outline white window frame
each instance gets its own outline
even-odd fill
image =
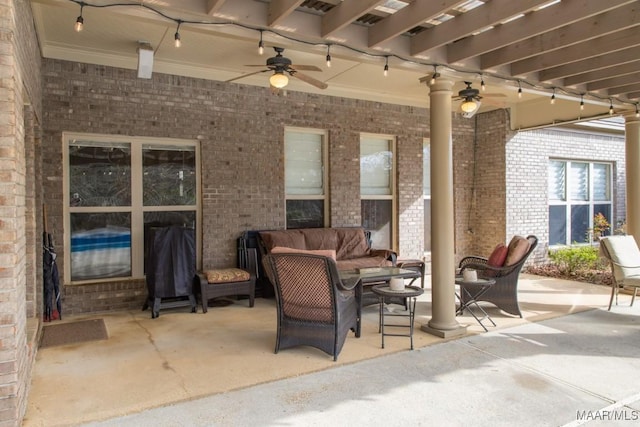
[[[321,129],[294,127],[285,127],[284,149],[285,181],[285,222],[287,213],[286,211],[287,201],[294,200],[323,200],[323,218],[325,227],[330,227],[329,186],[328,161],[329,156],[328,141],[328,131]],[[291,132],[315,135],[321,136],[322,152],[322,194],[288,194],[286,184],[287,166],[287,161],[286,156],[287,150],[286,146],[287,142],[286,133]]]
[[[571,219],[571,209],[573,205],[589,205],[589,228],[593,230],[593,220],[596,213],[594,210],[594,205],[610,205],[611,220],[615,219],[613,189],[613,164],[609,162],[572,159],[566,159],[550,158],[547,165],[547,171],[549,169],[551,162],[560,162],[565,164],[565,176],[564,199],[552,199],[550,194],[548,194],[548,206],[565,206],[565,215],[566,233],[564,245],[573,245],[575,243],[571,239],[571,232],[572,228]],[[588,193],[587,200],[574,200],[571,198],[572,192],[572,184],[571,167],[572,163],[587,164],[588,182]],[[593,171],[596,164],[606,165],[608,168],[608,175],[607,179],[609,200],[594,200],[594,175]],[[556,243],[554,246],[558,247],[563,245]],[[589,244],[589,242],[577,244]],[[547,173],[547,179],[549,179],[548,172]]]
[[[396,173],[397,163],[397,140],[395,135],[367,133],[360,133],[360,152],[359,159],[362,159],[362,147],[363,139],[367,138],[372,139],[386,140],[388,142],[392,157],[391,166],[389,173],[389,194],[363,194],[362,179],[361,177],[360,195],[362,200],[391,200],[391,218],[390,231],[391,249],[397,250],[398,246],[397,197]]]
[[[65,284],[77,284],[110,282],[135,279],[144,279],[144,213],[155,211],[195,211],[196,223],[196,266],[200,265],[202,257],[201,232],[202,217],[201,196],[201,158],[199,141],[193,140],[170,138],[159,138],[131,136],[63,132],[62,136],[63,156],[63,178],[64,251],[65,259],[63,276]],[[70,207],[69,156],[69,142],[77,139],[108,143],[118,142],[131,144],[131,206],[106,207],[92,206]],[[131,212],[131,276],[115,277],[75,281],[71,282],[71,213],[107,213],[109,212]],[[148,206],[143,206],[142,181],[142,149],[143,145],[154,145],[189,146],[194,147],[196,159],[196,205]]]
[[[431,149],[430,138],[424,138],[423,141],[423,207],[427,200],[431,202]],[[431,212],[425,212],[423,214],[425,224],[424,225],[424,229],[430,231],[431,227]],[[432,250],[425,248],[424,250],[425,254],[429,254]],[[426,183],[429,183],[429,192],[426,188]],[[422,243],[426,246],[426,241]],[[425,238],[426,236],[426,230],[425,232]]]

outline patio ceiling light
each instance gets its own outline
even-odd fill
[[[461,104],[460,109],[465,113],[473,113],[478,107],[478,105],[472,97],[467,97]]]
[[[279,89],[285,87],[288,83],[288,77],[282,72],[278,72],[276,71],[270,78],[269,80],[271,85]]]

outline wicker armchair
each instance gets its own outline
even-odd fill
[[[477,300],[482,301],[486,301],[492,303],[505,312],[522,317],[518,301],[518,280],[520,272],[527,259],[537,246],[538,240],[536,236],[530,235],[526,237],[529,243],[529,248],[519,261],[511,265],[500,267],[494,267],[488,264],[488,259],[483,257],[469,256],[462,259],[459,264],[459,268],[462,270],[466,268],[478,270],[478,277],[495,279],[496,283],[485,293]],[[466,294],[462,291],[461,295]]]
[[[266,274],[274,285],[278,309],[278,320],[275,353],[282,349],[302,345],[313,346],[333,356],[335,362],[342,348],[349,330],[354,331],[356,337],[360,337],[360,319],[362,288],[359,280],[349,284],[343,283],[339,276],[335,261],[327,257],[316,255],[288,253],[266,255],[263,259]]]

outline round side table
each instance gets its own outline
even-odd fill
[[[382,339],[382,348],[384,348],[384,336],[402,336],[410,338],[411,350],[413,350],[413,335],[415,312],[417,297],[424,293],[424,289],[416,286],[407,286],[402,290],[391,290],[388,284],[376,285],[372,287],[372,292],[378,296],[380,308],[379,313],[379,329]],[[407,305],[408,314],[390,313],[385,314],[384,309],[384,304],[385,298],[398,297],[412,299]],[[385,324],[385,317],[405,317],[409,320],[408,324]],[[385,333],[385,326],[388,328],[409,328],[409,334],[389,333]]]

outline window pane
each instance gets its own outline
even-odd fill
[[[171,146],[165,145],[159,146],[143,145],[143,201],[145,206],[196,205],[196,177],[195,146]]]
[[[131,217],[129,213],[75,213],[70,216],[71,222],[71,280],[82,280],[131,276]]]
[[[549,245],[566,244],[566,234],[567,230],[566,219],[566,206],[549,206]]]
[[[589,186],[588,163],[575,163],[571,163],[570,175],[571,189],[571,200],[578,201],[585,201],[589,200],[588,193]]]
[[[131,151],[129,143],[111,143],[73,140],[69,145],[69,174],[70,206],[74,207],[79,206],[131,206]]]
[[[600,213],[606,218],[608,223],[612,225],[612,218],[611,209],[612,209],[610,204],[595,204],[593,212],[594,212],[594,216]],[[604,231],[601,236],[608,236],[612,234],[612,230],[610,227],[609,230]]]
[[[590,223],[589,212],[590,210],[588,205],[572,205],[571,210],[571,243],[577,242],[578,243],[583,243],[588,242]]]
[[[312,195],[320,195],[324,194],[323,185],[323,158],[322,135],[318,134],[287,131],[285,134],[285,180],[286,194],[291,195],[297,194]]]
[[[597,163],[593,165],[593,183],[594,187],[593,191],[594,201],[611,201],[610,192],[610,165]]]
[[[432,195],[431,194],[430,169],[430,144],[427,143],[423,145],[423,195],[428,196]]]
[[[392,248],[391,235],[391,226],[392,204],[391,200],[361,200],[362,220],[362,224],[364,228],[371,231],[372,237],[372,248],[385,249]]]
[[[286,229],[303,228],[320,228],[324,226],[324,200],[287,200],[286,205]]]
[[[392,194],[391,183],[392,161],[391,143],[388,139],[370,138],[361,138],[360,151],[361,195],[388,195]]]
[[[566,182],[565,177],[566,163],[558,161],[550,161],[549,165],[548,182],[548,191],[550,200],[566,200],[565,195]]]

